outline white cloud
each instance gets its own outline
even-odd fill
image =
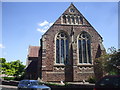
[[[54,23],[50,23],[49,26],[52,26],[53,24]]]
[[[50,26],[45,26],[44,29],[48,29],[49,27]]]
[[[44,22],[38,24],[39,28],[37,28],[37,32],[38,31],[42,33],[45,33],[49,28],[49,27],[53,25],[53,22],[49,22],[46,20],[44,20]]]
[[[40,27],[41,25],[41,27],[46,25],[50,23],[49,22],[45,20],[44,21],[44,22],[38,24]]]
[[[47,31],[48,30],[37,28],[37,32],[38,31],[43,33]]]
[[[1,44],[0,45],[0,48],[4,48],[6,47]]]

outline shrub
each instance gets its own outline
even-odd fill
[[[90,83],[96,83],[96,78],[94,77],[90,77],[87,81]]]
[[[24,75],[22,76],[10,77],[1,77],[5,80],[9,80],[7,81],[12,80],[19,81],[24,79]]]
[[[3,77],[4,80],[9,80],[7,81],[11,80],[15,80],[15,77]]]

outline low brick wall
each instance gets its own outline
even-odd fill
[[[67,90],[65,89],[72,90],[81,90],[79,89],[84,90],[93,90],[94,86],[95,85],[85,84],[70,84],[63,86],[57,86],[53,85],[45,84],[46,85],[50,87],[51,87],[52,90],[59,90],[57,89],[62,90]]]
[[[2,85],[6,85],[17,86],[19,82],[20,81],[9,81],[3,80],[2,83]]]

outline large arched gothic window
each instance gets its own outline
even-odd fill
[[[65,34],[67,33],[62,32],[58,33],[58,34],[56,38],[56,64],[64,64],[68,63],[68,53],[69,49],[68,40],[68,36]]]
[[[88,33],[84,32],[83,32],[79,35],[78,42],[78,47],[79,59],[79,63],[82,64],[92,64],[91,55],[91,42],[90,35]]]

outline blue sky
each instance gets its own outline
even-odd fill
[[[0,40],[0,49],[2,49],[2,56],[0,56],[0,57],[4,57],[8,61],[20,60],[25,64],[26,62],[28,51],[27,52],[29,45],[38,46],[41,44],[39,42],[41,37],[44,33],[59,17],[69,6],[70,4],[70,2],[3,2],[2,5],[2,43]],[[103,38],[104,42],[103,43],[106,49],[112,47],[110,46],[115,46],[113,47],[118,48],[118,3],[116,2],[75,2],[73,3],[77,8],[85,17],[96,30]]]

